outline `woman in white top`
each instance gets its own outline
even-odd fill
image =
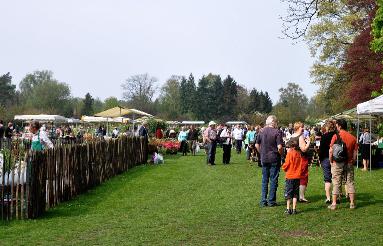
[[[370,160],[370,152],[371,134],[369,133],[369,129],[365,128],[367,129],[364,129],[364,133],[361,135],[359,139],[359,143],[361,144],[361,154],[364,168],[361,170],[366,171],[368,170],[368,168]]]
[[[220,137],[222,141],[223,153],[223,164],[228,164],[230,163],[231,153],[232,143],[231,128],[226,125],[222,131],[219,137]]]

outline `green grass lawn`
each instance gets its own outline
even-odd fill
[[[309,204],[298,204],[299,215],[291,216],[284,215],[283,187],[285,174],[281,173],[277,199],[283,205],[271,208],[259,208],[259,203],[261,184],[261,169],[245,160],[244,155],[239,156],[233,153],[232,165],[222,166],[222,153],[219,149],[217,156],[217,166],[206,166],[205,157],[201,152],[197,157],[165,156],[165,164],[156,166],[148,165],[137,167],[124,174],[114,178],[102,185],[70,202],[65,203],[47,212],[45,216],[36,220],[14,221],[8,224],[0,225],[0,245],[267,245],[383,245],[383,170],[376,170],[371,173],[356,171],[357,209],[349,211],[347,203],[343,202],[336,211],[329,211],[324,203],[323,179],[321,168],[310,168],[309,184],[307,198],[313,202]]]

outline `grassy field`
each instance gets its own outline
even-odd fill
[[[298,204],[298,209],[302,213],[292,216],[284,215],[284,202],[283,198],[284,174],[281,172],[278,199],[283,205],[270,208],[259,208],[259,202],[261,183],[261,169],[245,161],[244,155],[233,154],[232,165],[222,166],[222,153],[219,149],[217,156],[217,166],[206,166],[205,157],[202,153],[195,157],[166,156],[165,164],[156,166],[148,165],[135,168],[124,174],[114,178],[97,188],[75,199],[47,212],[45,216],[37,220],[16,221],[0,226],[0,245],[267,245],[383,245],[383,170],[376,170],[371,173],[356,171],[357,209],[351,211],[344,201],[336,211],[329,211],[324,203],[322,175],[321,169],[314,167],[310,169],[310,180],[307,194],[310,204]]]

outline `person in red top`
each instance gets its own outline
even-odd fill
[[[163,132],[161,128],[159,127],[156,129],[155,136],[157,139],[162,139],[163,137]]]
[[[287,143],[288,151],[286,157],[285,162],[282,167],[286,174],[285,197],[287,201],[287,205],[286,209],[285,214],[289,214],[289,215],[297,213],[296,206],[299,194],[300,181],[302,174],[302,157],[300,151],[298,150],[299,146],[298,140],[296,138],[291,140]],[[292,210],[291,207],[291,199],[292,201]]]
[[[336,162],[333,158],[333,149],[332,147],[335,143],[337,139],[337,134],[334,135],[332,139],[330,144],[329,157],[331,165],[332,181],[333,185],[332,200],[332,204],[328,208],[332,210],[336,210],[336,202],[337,198],[341,192],[342,181],[345,176],[346,178],[346,183],[348,191],[350,202],[350,209],[355,209],[355,197],[354,174],[354,164],[356,160],[357,156],[358,148],[357,139],[353,135],[346,131],[347,127],[347,122],[343,119],[338,119],[336,122],[336,126],[340,137],[346,146],[347,152],[347,161],[343,162]]]

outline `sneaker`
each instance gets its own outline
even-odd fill
[[[286,209],[284,212],[284,214],[289,215],[293,214],[292,213],[292,210],[290,209]]]
[[[279,205],[276,203],[269,203],[268,206],[270,207],[274,207]]]
[[[299,214],[297,213],[299,212],[295,209],[293,209],[291,213],[293,215]]]
[[[260,205],[261,209],[263,207],[267,207],[269,205],[266,203],[261,203]]]
[[[331,205],[328,206],[328,209],[332,210],[336,210],[336,205],[331,204]]]
[[[350,204],[350,209],[355,209],[356,208],[355,204]]]
[[[327,198],[325,202],[327,204],[331,204],[331,200],[327,200]]]

